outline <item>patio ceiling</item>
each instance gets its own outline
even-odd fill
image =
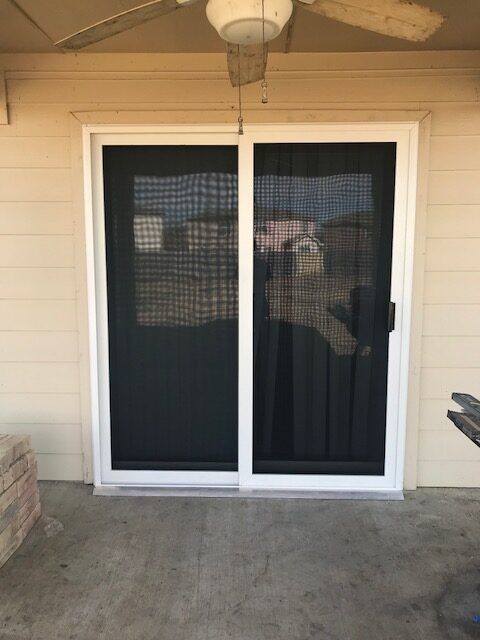
[[[375,34],[342,24],[298,10],[290,50],[301,52],[341,52],[421,50],[474,50],[480,48],[480,3],[476,0],[419,0],[423,4],[439,11],[447,16],[446,23],[425,43],[411,43]],[[152,21],[89,47],[84,51],[95,52],[221,52],[226,48],[205,17],[205,0],[189,8]],[[90,24],[126,9],[141,4],[141,0],[60,0],[17,0],[21,5],[53,40],[57,40]],[[45,36],[38,30],[7,0],[0,0],[0,52],[52,52],[56,50]],[[285,32],[272,44],[271,51],[283,51],[285,44]]]

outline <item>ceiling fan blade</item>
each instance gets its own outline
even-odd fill
[[[304,8],[328,18],[367,30],[393,37],[418,42],[427,40],[440,26],[444,20],[444,16],[429,8],[407,0],[312,0],[297,0]]]
[[[70,50],[77,50],[110,37],[116,34],[123,32],[148,21],[169,13],[183,6],[188,6],[197,0],[153,0],[141,5],[117,14],[83,29],[55,43],[58,48]]]
[[[231,84],[235,87],[255,82],[260,80],[264,77],[268,51],[268,45],[257,44],[247,45],[240,45],[229,43],[227,45],[227,61]]]

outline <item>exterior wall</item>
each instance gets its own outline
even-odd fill
[[[84,245],[81,215],[80,151],[77,133],[81,122],[101,123],[119,121],[136,123],[143,112],[145,122],[234,122],[236,118],[236,92],[227,83],[223,55],[5,55],[0,55],[0,70],[5,70],[10,125],[0,125],[0,432],[30,433],[38,458],[41,479],[88,479],[83,460],[89,460],[88,380],[84,379],[86,363]],[[480,450],[461,435],[445,417],[451,391],[480,392],[480,52],[426,53],[418,54],[296,54],[270,56],[270,104],[261,106],[258,85],[244,89],[245,121],[316,121],[321,110],[337,121],[370,118],[369,113],[383,111],[386,119],[395,119],[394,110],[424,111],[432,113],[427,201],[427,230],[423,300],[424,304],[421,369],[414,363],[411,376],[419,378],[420,404],[418,420],[416,404],[410,412],[407,448],[408,486],[450,486],[480,486]]]

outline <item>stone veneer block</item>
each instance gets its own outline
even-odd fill
[[[3,474],[15,461],[19,459],[29,451],[31,450],[31,442],[29,436],[23,436],[1,435],[0,433],[0,474]]]
[[[41,515],[41,509],[37,481],[37,467],[29,436],[0,435],[0,567],[8,560],[19,547]]]

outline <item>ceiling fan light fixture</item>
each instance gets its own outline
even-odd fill
[[[206,12],[209,21],[221,37],[228,42],[241,45],[258,44],[263,41],[267,42],[277,37],[280,33],[292,14],[293,6],[292,0],[264,0],[264,28],[262,17],[262,0],[209,0],[207,5]]]

